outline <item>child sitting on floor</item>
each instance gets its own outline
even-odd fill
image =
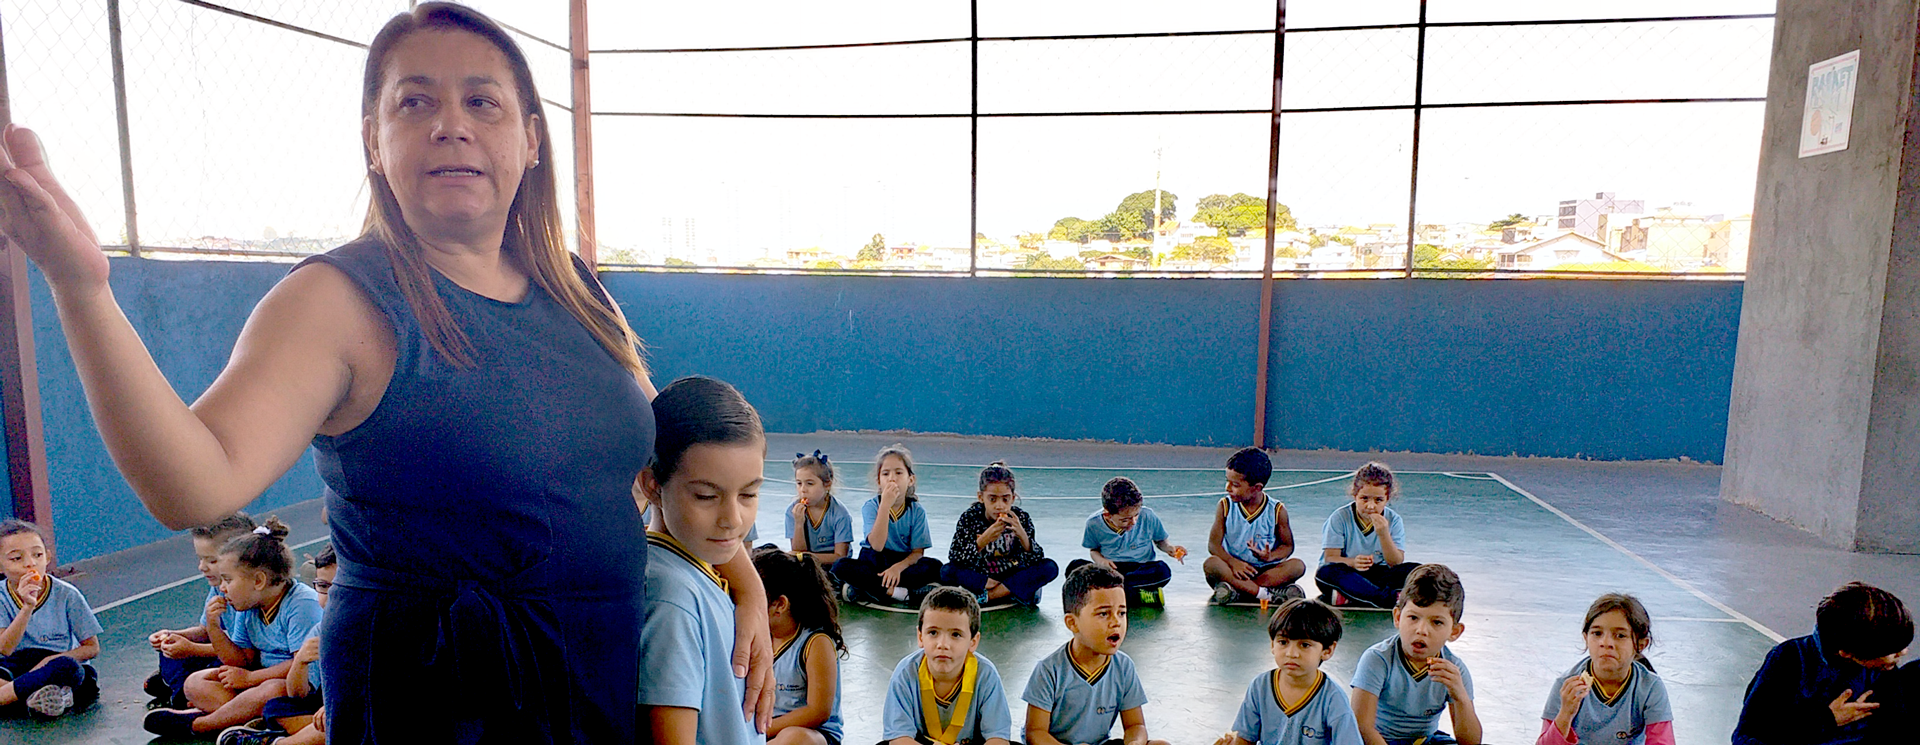
[[[1127,593],[1123,576],[1109,568],[1084,564],[1069,572],[1062,592],[1066,625],[1072,636],[1067,643],[1034,666],[1023,697],[1027,703],[1026,730],[1029,745],[1094,745],[1122,742],[1126,745],[1167,745],[1163,742],[1149,740],[1142,708],[1148,700],[1131,658],[1119,649],[1128,629]],[[1116,718],[1122,727],[1122,739],[1115,740],[1110,737]]]
[[[1152,604],[1164,604],[1163,588],[1172,578],[1171,568],[1156,557],[1156,548],[1184,563],[1185,548],[1168,543],[1168,534],[1157,513],[1143,504],[1143,496],[1133,481],[1124,477],[1114,477],[1102,489],[1102,510],[1087,518],[1082,546],[1090,550],[1091,560],[1077,559],[1069,563],[1067,571],[1070,576],[1077,567],[1092,563],[1116,571],[1124,577],[1129,600],[1135,599]]]
[[[775,653],[775,698],[772,721],[766,734],[770,745],[840,745],[842,730],[839,661],[846,653],[835,601],[826,575],[810,554],[795,555],[775,549],[755,551],[752,559],[769,597],[768,620]]]
[[[1255,678],[1250,684],[1231,731],[1214,745],[1296,745],[1304,743],[1324,743],[1328,745],[1361,745],[1362,739],[1344,687],[1332,681],[1318,668],[1331,657],[1344,630],[1338,611],[1317,601],[1302,598],[1285,601],[1269,618],[1267,628],[1276,669]]]
[[[790,540],[790,552],[811,555],[821,566],[828,566],[849,555],[854,530],[850,513],[833,495],[835,470],[827,455],[817,450],[811,455],[797,454],[793,463],[796,497],[786,512],[785,531]]]
[[[941,572],[942,584],[964,587],[975,594],[978,602],[983,605],[1009,600],[1031,607],[1038,606],[1040,590],[1059,575],[1058,564],[1044,556],[1044,551],[1033,535],[1033,524],[1029,515],[1016,505],[1015,476],[1002,462],[994,462],[980,472],[977,499],[958,519],[950,548],[948,562]]]
[[[874,479],[878,493],[863,504],[863,512],[867,530],[862,539],[858,556],[844,558],[834,563],[830,572],[845,585],[847,600],[867,599],[914,605],[940,577],[941,563],[924,555],[933,544],[925,512],[918,502],[915,491],[916,478],[911,454],[903,445],[895,444],[882,449],[875,458]]]
[[[1272,473],[1271,460],[1263,450],[1250,447],[1236,452],[1227,463],[1227,496],[1218,503],[1209,539],[1209,556],[1202,565],[1208,584],[1214,588],[1211,603],[1221,605],[1250,599],[1281,600],[1305,595],[1295,583],[1305,572],[1305,562],[1292,557],[1295,548],[1293,534],[1284,504],[1269,498],[1263,490]]]
[[[1472,677],[1465,663],[1445,645],[1458,639],[1466,627],[1460,621],[1464,608],[1464,589],[1454,571],[1440,564],[1425,564],[1411,573],[1393,611],[1396,634],[1365,650],[1357,664],[1350,699],[1360,733],[1368,745],[1480,745],[1481,726],[1474,703]],[[1437,729],[1441,711],[1448,711],[1455,731],[1452,735]]]
[[[1323,563],[1315,574],[1322,600],[1339,606],[1356,602],[1379,608],[1395,607],[1397,596],[1407,577],[1419,564],[1406,561],[1404,555],[1405,535],[1401,517],[1387,505],[1397,492],[1397,482],[1391,470],[1379,463],[1369,462],[1356,471],[1349,489],[1350,501],[1331,514],[1323,528]]]
[[[36,715],[48,718],[91,706],[99,696],[98,675],[87,662],[100,654],[99,636],[102,628],[82,593],[71,584],[47,574],[51,563],[43,534],[35,524],[15,519],[0,520],[0,575],[4,576],[5,592],[0,594],[0,709],[22,705]]]
[[[883,742],[893,745],[936,743],[944,745],[1010,745],[1013,723],[999,674],[991,661],[978,653],[980,612],[976,597],[957,587],[940,587],[927,594],[920,607],[918,622],[918,650],[900,661],[892,673],[883,714]]]
[[[286,678],[287,695],[266,701],[262,709],[260,726],[237,725],[222,732],[215,745],[325,745],[325,713],[317,668],[320,652],[320,638],[317,627],[315,635],[307,638],[293,656]],[[329,544],[317,555],[308,558],[314,569],[313,587],[324,610],[338,570],[337,557]]]
[[[231,541],[221,552],[218,570],[222,595],[207,603],[207,633],[223,666],[191,674],[185,687],[189,709],[158,708],[148,712],[143,725],[154,734],[182,738],[221,731],[260,716],[267,701],[287,695],[286,677],[294,664],[292,658],[309,637],[316,636],[323,611],[316,590],[293,578],[293,557],[285,543],[289,528],[271,516],[262,526]]]
[[[158,668],[147,680],[143,689],[152,699],[146,708],[187,708],[184,687],[187,677],[195,672],[218,666],[219,661],[208,639],[204,612],[196,625],[181,629],[163,629],[149,634],[148,641],[160,658]],[[207,596],[201,603],[202,608],[219,595],[217,565],[221,549],[233,539],[249,533],[258,526],[246,512],[238,512],[212,524],[194,528],[190,531],[191,541],[197,560],[197,568],[208,584]]]
[[[1664,684],[1642,653],[1651,642],[1650,614],[1635,596],[1610,593],[1595,600],[1586,613],[1583,636],[1588,654],[1550,688],[1537,745],[1571,745],[1584,742],[1629,745],[1674,745],[1672,714]]]
[[[1771,650],[1748,686],[1738,722],[1732,734],[1732,745],[1808,745],[1828,743],[1893,742],[1896,737],[1911,737],[1914,731],[1896,718],[1885,717],[1878,710],[1890,688],[1896,688],[1894,672],[1912,640],[1915,628],[1909,611],[1893,593],[1862,583],[1851,581],[1823,599],[1815,611],[1815,633],[1782,642]]]

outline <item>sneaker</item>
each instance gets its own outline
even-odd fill
[[[1284,587],[1282,593],[1282,601],[1294,599],[1300,599],[1305,597],[1305,593],[1303,589],[1295,584],[1289,584]]]
[[[268,745],[281,739],[287,735],[277,729],[270,729],[253,726],[251,722],[249,725],[231,727],[223,731],[216,741],[216,745]]]
[[[985,608],[994,602],[987,593],[983,592],[976,595],[976,601],[980,607]]]
[[[31,693],[25,700],[26,707],[36,714],[49,718],[57,717],[65,713],[72,707],[74,700],[72,688],[62,685],[45,685]]]
[[[850,603],[855,603],[859,602],[857,598],[857,590],[850,584],[844,584],[841,588],[841,596],[844,601]]]
[[[1158,588],[1138,589],[1138,601],[1143,605],[1164,605],[1164,600],[1163,592]]]
[[[906,605],[913,608],[919,608],[926,596],[939,587],[939,584],[929,583],[910,590]]]
[[[163,709],[148,711],[143,721],[143,726],[148,732],[166,737],[191,738],[195,736],[192,726],[193,721],[203,714],[196,709]]]
[[[1215,585],[1209,601],[1211,605],[1226,605],[1233,602],[1238,592],[1232,586],[1225,582],[1220,582]]]
[[[171,698],[172,694],[171,688],[166,684],[159,671],[155,671],[146,680],[143,686],[144,692],[155,699],[164,701]]]

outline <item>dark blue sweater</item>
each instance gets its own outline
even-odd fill
[[[1787,640],[1771,650],[1748,687],[1739,720],[1732,736],[1732,745],[1833,745],[1882,742],[1895,733],[1889,731],[1898,718],[1898,703],[1893,672],[1872,670],[1828,652],[1815,634]],[[1837,726],[1828,705],[1844,691],[1851,691],[1855,700],[1863,691],[1874,691],[1867,701],[1884,703],[1882,707],[1866,718],[1843,727]]]

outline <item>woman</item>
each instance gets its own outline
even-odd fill
[[[387,23],[370,47],[363,89],[363,139],[373,197],[362,237],[297,267],[255,307],[221,376],[190,408],[175,394],[119,309],[107,284],[108,264],[82,214],[56,183],[32,132],[9,126],[0,158],[0,224],[47,276],[96,421],[116,462],[149,511],[171,529],[209,523],[246,505],[296,461],[310,442],[316,448],[340,568],[323,635],[322,672],[333,742],[363,742],[432,720],[460,742],[624,742],[632,740],[646,543],[629,487],[653,450],[652,395],[632,332],[592,275],[563,248],[546,120],[523,54],[494,21],[462,6],[427,2]],[[766,722],[770,651],[761,585],[744,552],[725,568],[740,607],[735,667],[752,657],[746,708]]]

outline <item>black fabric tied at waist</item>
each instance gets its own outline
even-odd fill
[[[547,689],[540,680],[539,647],[558,654],[562,644],[555,630],[541,619],[553,617],[547,606],[552,597],[544,589],[544,582],[524,580],[529,575],[538,575],[537,567],[514,578],[492,582],[426,576],[340,561],[335,583],[356,589],[418,597],[433,596],[448,601],[435,611],[436,621],[426,665],[434,679],[452,684],[450,702],[462,709],[461,714],[476,719],[498,719],[505,709],[524,712],[534,703],[529,696],[541,696]],[[419,632],[426,632],[424,612],[415,618]],[[381,633],[392,634],[398,629],[386,628]]]

